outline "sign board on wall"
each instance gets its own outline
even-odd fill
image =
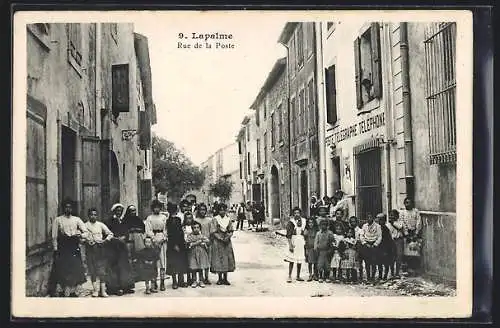
[[[344,141],[353,137],[364,134],[385,125],[385,113],[382,113],[374,115],[369,116],[360,121],[348,126],[339,129],[325,139],[325,143],[327,147],[334,146],[340,142]]]

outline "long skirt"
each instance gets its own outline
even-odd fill
[[[198,245],[188,250],[189,268],[189,269],[194,271],[208,269],[210,266],[208,251],[208,246],[206,249],[204,246]]]
[[[74,237],[60,236],[58,238],[58,251],[56,254],[54,261],[54,270],[55,282],[61,285],[61,287],[75,287],[86,282],[86,278],[79,245],[79,238],[75,236]]]
[[[306,259],[305,256],[305,241],[302,235],[292,235],[292,242],[294,246],[294,248],[293,252],[290,252],[288,244],[286,246],[286,251],[284,259],[286,262],[295,263],[300,263],[298,264],[304,263]]]
[[[106,250],[104,244],[95,244],[93,245],[86,245],[86,250],[87,254],[86,255],[88,272],[90,276],[94,278],[99,277],[102,281],[106,281],[107,267],[107,263]]]
[[[400,261],[403,259],[404,251],[404,239],[402,238],[398,238],[394,240],[395,246],[395,259],[396,261]]]
[[[129,256],[132,261],[132,269],[134,278],[136,282],[141,281],[140,276],[140,266],[137,260],[137,256],[138,252],[145,248],[144,243],[144,233],[136,232],[130,232],[129,235],[129,240],[127,244],[129,252]]]
[[[330,266],[332,269],[336,269],[340,268],[341,260],[341,255],[339,251],[337,250],[335,250],[331,261]]]
[[[358,255],[355,249],[351,248],[347,248],[344,252],[345,257],[341,262],[341,268],[344,269],[358,269],[359,264],[358,261]]]
[[[113,293],[120,290],[134,289],[134,278],[128,254],[128,249],[126,243],[114,237],[107,245],[108,265],[107,285],[109,293]]]
[[[178,252],[174,249],[170,249],[170,247],[167,247],[166,253],[167,261],[166,273],[170,275],[175,274],[182,274],[188,272],[188,261],[187,252],[185,248],[181,248]]]
[[[156,280],[157,278],[157,265],[156,261],[141,261],[143,262],[139,262],[138,271],[138,281],[149,281]]]
[[[211,248],[211,261],[210,270],[212,273],[216,273],[235,272],[235,260],[233,248],[231,240],[223,242],[214,238]]]
[[[362,259],[364,260],[366,264],[379,264],[381,256],[380,255],[380,247],[378,246],[367,247],[366,245],[362,245],[360,251]]]

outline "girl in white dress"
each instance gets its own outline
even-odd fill
[[[306,227],[306,219],[302,217],[301,209],[299,207],[295,207],[292,212],[293,216],[289,221],[286,228],[286,236],[288,240],[288,248],[284,260],[289,263],[289,269],[287,282],[292,282],[292,275],[294,263],[297,263],[297,268],[296,281],[304,281],[300,276],[301,266],[305,261],[305,241],[303,233]]]

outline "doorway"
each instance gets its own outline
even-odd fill
[[[356,155],[357,168],[357,175],[356,179],[357,183],[357,214],[365,217],[367,213],[371,213],[374,216],[382,211],[381,159],[381,153],[379,148],[372,148]]]
[[[110,151],[110,196],[111,204],[120,203],[120,180],[118,160],[114,151]]]
[[[333,157],[331,162],[333,175],[332,176],[331,187],[333,192],[342,188],[341,183],[341,172],[340,161],[340,157],[336,156],[338,157]]]
[[[308,179],[307,172],[305,169],[301,169],[300,172],[300,204],[302,211],[305,215],[309,215],[309,210],[308,189]]]
[[[252,184],[252,201],[256,202],[260,202],[261,200],[261,184],[254,184],[256,183]]]
[[[74,215],[78,215],[77,210],[79,207],[77,203],[75,171],[76,161],[75,162],[76,144],[76,132],[67,127],[62,126],[61,133],[61,173],[60,177],[61,181],[61,197],[60,202],[68,198],[74,201]]]
[[[270,212],[271,218],[281,218],[280,207],[280,199],[279,180],[279,176],[278,169],[273,165],[271,169],[271,184],[270,188],[271,192],[271,197]]]

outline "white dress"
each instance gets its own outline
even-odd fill
[[[295,263],[305,263],[305,240],[303,234],[303,232],[306,226],[306,219],[301,217],[301,226],[299,227],[296,220],[293,217],[289,222],[293,224],[295,228],[294,233],[291,237],[291,241],[294,246],[293,253],[289,250],[288,244],[286,247],[286,251],[284,260],[288,262]]]

